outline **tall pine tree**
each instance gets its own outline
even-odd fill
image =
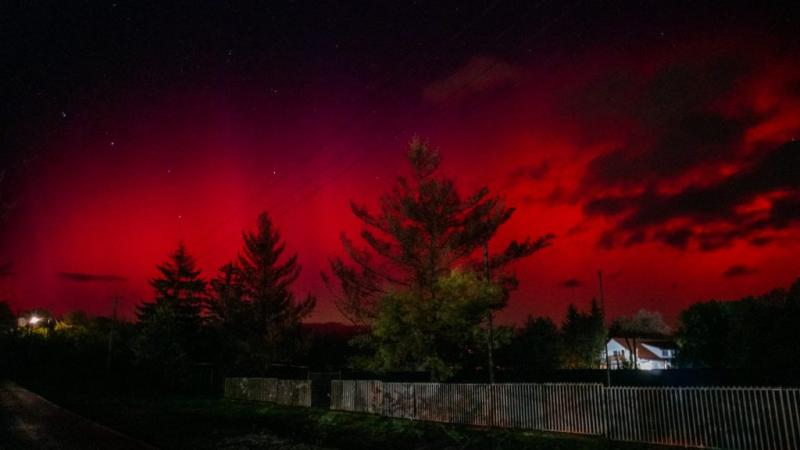
[[[297,253],[283,259],[286,244],[282,241],[279,233],[275,228],[267,213],[263,213],[258,217],[256,231],[243,233],[244,247],[239,259],[243,288],[242,294],[243,300],[249,304],[252,315],[253,330],[260,341],[263,363],[290,361],[296,357],[301,345],[301,321],[313,311],[316,301],[311,295],[298,302],[290,288],[301,272],[301,267],[297,262]]]
[[[242,271],[236,264],[229,262],[219,268],[217,276],[210,281],[210,294],[208,304],[209,317],[211,321],[217,323],[226,328],[242,327],[250,316],[249,306],[244,299],[244,288]]]
[[[576,369],[599,368],[603,362],[603,350],[608,334],[604,324],[604,315],[596,300],[592,299],[589,313],[580,312],[572,303],[568,307],[567,314],[561,328],[564,346],[563,364],[565,368]]]
[[[409,323],[388,340],[385,314],[398,310],[387,306],[402,303],[418,303],[414,310],[430,310],[424,303],[438,304],[437,308],[445,310],[451,305],[441,302],[443,281],[457,268],[471,270],[486,282],[501,286],[503,295],[486,304],[486,313],[503,307],[516,283],[515,277],[505,269],[514,261],[532,254],[550,244],[552,235],[512,242],[502,251],[484,258],[482,252],[499,228],[511,218],[515,209],[507,207],[499,197],[489,195],[488,189],[482,188],[465,198],[459,193],[453,180],[440,175],[440,154],[416,137],[411,143],[407,156],[411,167],[411,178],[399,177],[391,191],[380,198],[379,209],[375,214],[364,206],[351,202],[351,211],[364,225],[361,236],[365,246],[359,247],[343,233],[341,240],[349,261],[334,257],[330,264],[333,277],[323,273],[323,279],[336,296],[336,305],[342,314],[356,324],[367,325],[382,324],[372,331],[377,344],[376,357],[383,361],[397,360],[396,355],[385,355],[394,348],[416,348],[409,343],[397,342],[390,348],[379,343],[412,336],[409,330],[421,331],[426,328],[424,323]],[[417,353],[402,356],[404,361],[415,361],[419,368],[431,356]],[[465,330],[471,329],[476,323],[463,323]],[[427,320],[431,315],[419,314],[420,320]],[[483,285],[484,292],[494,291]]]
[[[440,154],[417,137],[410,144],[407,157],[411,167],[412,178],[399,177],[391,191],[380,198],[379,211],[374,215],[367,207],[351,202],[351,211],[365,225],[360,235],[367,247],[358,247],[343,232],[341,240],[350,263],[339,257],[332,259],[330,265],[333,278],[323,273],[323,280],[337,294],[336,304],[341,313],[356,324],[369,324],[375,317],[380,300],[387,292],[398,289],[413,289],[420,297],[432,297],[437,280],[459,266],[467,266],[482,274],[486,268],[478,252],[513,215],[515,209],[506,206],[500,197],[490,196],[488,188],[481,188],[467,197],[462,197],[457,190],[454,181],[439,174]],[[528,256],[550,244],[554,236],[550,234],[535,239],[527,238],[523,242],[511,241],[504,250],[488,257],[488,268],[492,278],[508,290],[517,285],[514,276],[504,270],[512,262]]]
[[[140,331],[134,345],[137,361],[141,364],[155,368],[168,378],[168,382],[173,383],[181,376],[192,362],[196,362],[200,359],[202,350],[199,340],[201,333],[201,310],[205,292],[206,283],[201,277],[194,260],[188,253],[182,242],[169,256],[168,260],[156,267],[161,274],[150,282],[155,292],[154,300],[139,307],[137,311]]]

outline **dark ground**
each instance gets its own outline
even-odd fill
[[[0,415],[3,427],[0,442],[0,449],[56,448],[91,449],[145,449],[150,444],[162,449],[202,449],[247,450],[253,449],[302,450],[345,449],[350,450],[396,449],[409,450],[455,449],[464,450],[518,449],[525,450],[599,450],[604,449],[653,450],[665,447],[611,442],[598,438],[503,430],[489,430],[378,417],[373,415],[336,412],[323,409],[284,407],[266,403],[229,401],[214,397],[161,395],[101,395],[85,392],[46,391],[46,395],[60,405],[80,415],[69,412],[28,391],[7,383],[3,387],[0,397]],[[141,441],[141,443],[83,418],[87,417]]]
[[[0,382],[0,449],[100,449],[145,450],[154,448],[148,445],[72,413],[17,385],[9,382]]]

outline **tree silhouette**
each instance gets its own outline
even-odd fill
[[[155,292],[155,300],[137,307],[137,315],[139,319],[139,334],[134,344],[134,351],[139,364],[155,369],[165,377],[168,383],[175,384],[186,372],[188,366],[200,356],[201,310],[206,284],[201,277],[194,260],[188,253],[183,243],[180,243],[175,251],[169,255],[168,260],[156,267],[161,274],[150,282]]]
[[[313,311],[317,300],[309,294],[301,301],[297,301],[290,287],[300,274],[302,268],[297,262],[297,253],[281,261],[286,244],[281,241],[280,234],[274,227],[267,213],[263,213],[258,217],[256,231],[243,233],[244,247],[239,259],[239,268],[241,272],[243,301],[250,305],[254,329],[264,345],[266,363],[292,359],[298,350],[301,321]]]
[[[17,320],[10,307],[8,303],[4,301],[0,301],[0,334],[13,330],[17,325]]]
[[[535,317],[529,316],[523,326],[516,329],[509,346],[500,352],[500,365],[528,370],[535,369],[556,369],[562,366],[563,343],[559,329],[551,319],[544,317]]]
[[[480,252],[511,217],[515,209],[507,207],[499,197],[489,195],[488,189],[482,188],[465,198],[460,195],[453,181],[439,174],[440,154],[418,138],[413,138],[407,156],[411,171],[411,178],[399,177],[390,192],[380,197],[378,213],[373,213],[365,206],[351,202],[351,210],[364,226],[360,235],[366,247],[358,247],[343,232],[341,240],[349,261],[334,257],[329,264],[333,277],[322,273],[323,280],[336,295],[335,303],[340,312],[355,324],[369,325],[381,320],[380,315],[397,310],[383,305],[410,303],[421,305],[428,303],[446,308],[437,296],[443,293],[439,284],[457,268],[470,269],[486,281],[496,283],[503,293],[498,299],[486,302],[485,317],[493,310],[502,308],[507,301],[509,291],[516,286],[516,278],[505,269],[512,263],[551,244],[552,235],[512,242],[502,251],[482,258]],[[418,367],[430,365],[424,362],[428,357],[424,351],[403,358],[387,357],[379,353],[389,348],[379,348],[376,354],[383,361],[415,361]],[[396,339],[403,339],[426,328],[425,323],[410,323],[403,329],[398,329]],[[407,342],[391,348],[419,348]],[[378,337],[378,342],[388,342],[385,334]],[[463,325],[470,330],[473,324]]]
[[[607,333],[604,324],[604,318],[603,313],[596,300],[592,299],[590,311],[586,313],[579,311],[572,303],[568,307],[567,314],[561,328],[564,346],[564,368],[594,368],[599,367],[604,346],[606,342]]]
[[[465,198],[458,193],[454,181],[439,175],[440,153],[418,138],[413,138],[407,156],[412,172],[412,178],[399,177],[391,191],[380,198],[380,206],[377,214],[371,213],[366,206],[351,202],[351,211],[365,225],[360,235],[367,247],[359,248],[343,233],[340,238],[351,263],[346,262],[341,258],[333,258],[330,264],[335,280],[323,273],[323,281],[337,293],[336,304],[342,314],[356,324],[369,324],[376,314],[376,308],[382,296],[391,289],[412,289],[418,296],[432,298],[437,280],[459,266],[471,266],[484,273],[481,258],[475,258],[477,251],[494,236],[499,228],[511,218],[515,208],[508,208],[499,197],[489,195],[488,188],[482,188]],[[550,244],[554,236],[549,234],[538,238],[511,242],[502,252],[489,256],[489,269],[494,277],[507,291],[515,286],[516,278],[503,270],[512,262],[530,255]]]
[[[797,344],[797,325],[800,321],[800,277],[787,289],[777,289],[763,295],[746,297],[735,301],[713,301],[694,304],[681,313],[676,337],[679,345],[678,359],[679,365],[691,367],[769,369],[800,369],[800,348]]]
[[[241,269],[235,263],[230,262],[220,267],[216,277],[210,281],[210,293],[208,305],[209,318],[227,328],[242,325],[250,316],[249,306],[244,299],[244,283]]]
[[[155,292],[155,297],[153,302],[141,304],[137,309],[137,316],[140,322],[146,322],[155,312],[157,306],[168,305],[175,308],[176,312],[190,322],[199,322],[206,284],[204,280],[199,277],[201,270],[197,269],[194,259],[188,253],[185,246],[181,241],[175,251],[169,255],[169,259],[156,267],[160,274],[160,276],[149,281]]]

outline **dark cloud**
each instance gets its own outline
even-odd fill
[[[684,249],[688,247],[690,239],[693,237],[694,233],[690,228],[684,227],[672,230],[665,230],[657,233],[655,237],[670,246],[680,249]],[[639,240],[632,243],[640,243],[644,241],[644,233],[638,231],[637,233],[640,235]]]
[[[516,168],[509,174],[508,179],[510,184],[516,184],[522,182],[531,180],[534,181],[538,181],[544,178],[549,172],[550,168],[550,164],[548,160],[545,160],[540,163],[535,165],[527,165]]]
[[[755,58],[745,55],[726,55],[677,61],[662,67],[649,77],[618,70],[592,80],[568,103],[571,111],[582,120],[584,129],[590,130],[617,121],[624,128],[615,136],[622,142],[616,149],[596,156],[589,161],[574,199],[580,200],[586,217],[603,217],[614,222],[613,227],[601,234],[597,244],[603,248],[626,247],[649,241],[656,241],[683,250],[696,243],[701,250],[709,251],[729,246],[736,240],[743,239],[758,247],[774,240],[771,231],[786,229],[800,222],[800,150],[797,143],[790,142],[778,147],[764,148],[764,143],[750,144],[744,141],[747,131],[774,113],[755,114],[742,107],[726,108],[720,105],[731,104],[755,72]],[[769,210],[744,208],[757,200],[770,202]],[[786,96],[800,92],[800,83],[787,82]],[[723,169],[738,168],[734,173],[720,178]],[[675,186],[693,180],[682,188]]]
[[[728,278],[732,278],[746,276],[756,274],[757,270],[751,267],[740,264],[730,266],[727,270],[723,272],[723,277]]]
[[[583,282],[576,278],[572,278],[563,281],[559,284],[561,287],[568,288],[576,288],[581,287],[583,286]]]
[[[433,82],[423,89],[423,98],[429,102],[439,104],[459,100],[472,94],[494,90],[499,87],[518,80],[521,76],[522,72],[521,68],[509,63],[501,61],[489,56],[474,56],[465,65],[459,68],[453,73],[444,78]]]
[[[59,272],[58,276],[63,279],[75,282],[89,283],[94,282],[122,282],[127,280],[126,278],[118,275],[102,274],[74,273],[76,272]]]
[[[583,211],[589,216],[604,216],[618,219],[615,228],[602,236],[598,244],[602,247],[610,248],[635,235],[634,243],[643,241],[641,235],[652,231],[652,237],[675,247],[685,248],[693,238],[698,239],[701,250],[712,250],[730,245],[733,240],[743,238],[758,238],[757,234],[763,231],[784,229],[800,222],[800,142],[791,141],[769,152],[737,172],[716,182],[705,184],[693,184],[675,193],[663,193],[651,188],[637,194],[600,196],[584,204]],[[742,212],[738,208],[760,198],[766,199],[765,195],[770,195],[771,206],[767,214]],[[678,219],[692,225],[710,227],[696,234],[689,225],[676,229],[667,228],[668,223]]]
[[[640,184],[643,177],[651,181],[675,177],[701,165],[719,162],[738,152],[745,130],[755,120],[751,118],[730,119],[718,114],[697,114],[680,118],[664,131],[662,135],[649,146],[638,149],[623,148],[596,157],[589,164],[582,183],[588,187]]]
[[[774,238],[767,236],[757,236],[759,237],[754,237],[749,240],[749,243],[754,246],[758,247],[767,245],[773,242],[774,242]]]

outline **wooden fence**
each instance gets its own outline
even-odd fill
[[[378,381],[333,380],[331,387],[331,409],[378,414],[383,416],[460,424],[607,436],[614,440],[641,442],[691,447],[751,450],[785,450],[800,449],[800,389],[699,387],[683,388],[661,387],[605,387],[599,384],[495,384],[385,383]]]
[[[272,378],[226,378],[224,385],[224,397],[231,399],[273,402],[278,404],[292,406],[311,406],[311,382],[306,380],[288,380]]]

